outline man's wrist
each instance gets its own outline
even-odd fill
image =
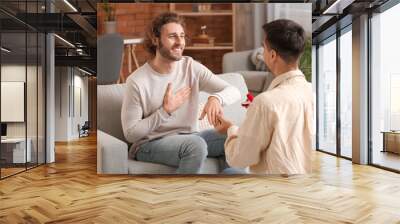
[[[172,113],[171,112],[167,112],[169,111],[163,106],[161,107],[163,111],[164,112],[169,116],[171,116]]]
[[[222,105],[222,101],[218,96],[214,95],[210,96],[209,95],[208,100],[209,100],[213,99],[218,101],[220,105]]]
[[[227,136],[236,136],[238,135],[239,127],[235,125],[231,124],[231,125],[227,130]]]

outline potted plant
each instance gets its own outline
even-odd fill
[[[311,38],[307,38],[305,45],[305,49],[303,54],[300,60],[300,68],[308,81],[311,82],[312,76],[312,62],[311,64],[312,56],[312,47]]]
[[[104,20],[105,33],[115,33],[116,31],[115,11],[115,9],[114,5],[111,4],[107,1],[109,0],[104,0],[102,6],[101,6],[105,13],[105,22]]]

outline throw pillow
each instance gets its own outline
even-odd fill
[[[266,71],[267,69],[264,60],[263,56],[264,50],[263,46],[254,50],[253,51],[250,57],[251,57],[251,61],[254,65],[257,71]]]

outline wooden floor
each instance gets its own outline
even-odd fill
[[[26,170],[26,168],[25,167],[21,168],[20,167],[16,168],[8,168],[8,167],[6,168],[2,167],[1,170],[1,176],[2,178],[5,177],[21,172]]]
[[[310,175],[285,177],[277,176],[234,176],[222,177],[202,176],[180,177],[163,176],[155,178],[150,176],[137,177],[120,175],[114,176],[97,176],[96,171],[96,142],[94,136],[66,144],[57,144],[56,156],[57,160],[55,164],[43,166],[0,181],[0,223],[179,223],[374,223],[400,223],[400,175],[368,166],[352,165],[350,161],[333,157],[322,153],[317,153],[314,164],[314,173]]]
[[[388,152],[374,151],[373,158],[373,163],[379,165],[386,167],[388,167],[396,170],[400,170],[400,154],[399,154]]]

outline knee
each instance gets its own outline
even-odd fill
[[[181,152],[181,157],[186,157],[190,156],[191,157],[195,157],[202,160],[206,158],[208,154],[207,145],[206,141],[201,137],[199,136],[190,136],[184,143]]]

